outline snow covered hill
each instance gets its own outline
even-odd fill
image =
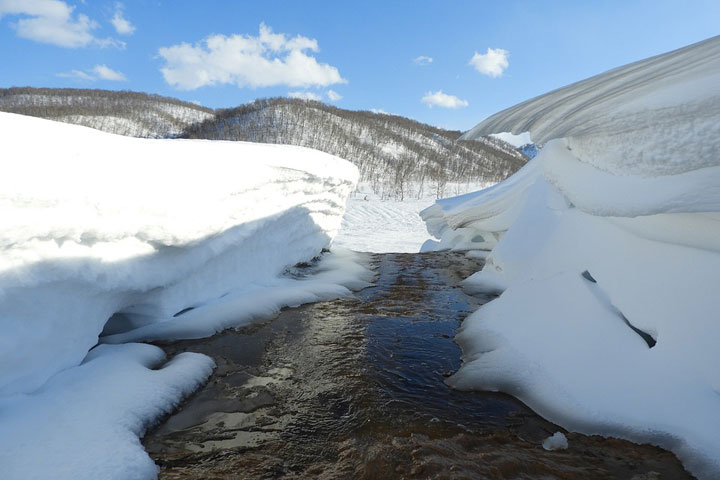
[[[416,122],[403,117],[366,111],[349,111],[330,106],[317,101],[282,98],[260,100],[234,109],[218,111],[216,117],[188,128],[186,137],[299,145],[321,150],[351,161],[359,168],[362,182],[369,184],[374,193],[384,198],[420,198],[429,192],[440,198],[448,194],[447,188],[449,183],[495,183],[506,178],[526,163],[527,157],[510,145],[496,138],[479,136],[470,141],[456,141],[462,132],[444,130]]]
[[[359,265],[352,254],[325,253],[311,275],[298,275],[293,265],[312,261],[329,245],[340,226],[345,203],[359,176],[356,167],[340,158],[301,147],[230,142],[140,139],[113,135],[88,128],[0,112],[0,129],[3,133],[3,174],[0,178],[0,454],[3,479],[52,478],[85,478],[152,479],[158,470],[138,442],[148,425],[169,411],[208,377],[214,365],[205,355],[184,353],[167,362],[159,348],[136,341],[202,337],[276,313],[282,307],[348,295],[351,288],[363,287],[371,273]]]
[[[198,139],[233,140],[302,146],[316,149],[348,160],[358,166],[362,180],[381,198],[403,199],[413,197],[419,199],[431,194],[438,199],[453,193],[448,185],[496,183],[506,178],[525,164],[528,158],[523,152],[497,138],[481,137],[471,141],[457,142],[462,132],[444,130],[393,115],[344,110],[318,102],[286,98],[263,99],[237,108],[217,111],[174,99],[141,93],[98,90],[13,88],[0,90],[0,110],[86,126],[121,135],[148,138],[169,138],[180,137]]]
[[[484,269],[465,281],[467,289],[503,293],[466,320],[457,338],[464,351],[464,366],[449,382],[458,388],[504,390],[520,398],[545,417],[572,430],[654,443],[674,451],[692,473],[703,479],[720,478],[720,298],[717,294],[720,278],[720,36],[687,47],[612,70],[533,99],[490,117],[465,135],[469,139],[497,132],[530,132],[533,141],[546,144],[537,157],[511,178],[487,190],[439,202],[422,213],[431,232],[441,241],[434,248],[492,249]]]
[[[11,88],[0,90],[0,111],[33,116],[95,128],[106,132],[135,137],[152,138],[165,138],[178,136],[190,125],[214,117],[214,110],[171,98],[126,91],[118,91],[78,89]]]

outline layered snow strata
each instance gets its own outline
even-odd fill
[[[0,338],[0,395],[33,391],[59,371],[79,365],[102,332],[116,334],[182,319],[182,312],[192,313],[200,323],[192,334],[204,336],[230,324],[227,318],[213,325],[212,310],[221,302],[252,292],[264,292],[276,286],[285,268],[316,257],[338,230],[346,201],[359,175],[353,165],[330,155],[298,147],[228,142],[136,139],[112,135],[87,128],[9,114],[0,114],[3,137],[3,174],[0,179],[0,318],[3,334]],[[318,293],[322,297],[347,291],[344,286],[323,286]],[[302,301],[296,294],[289,303]]]
[[[421,213],[431,233],[442,239],[439,248],[453,248],[452,236],[498,238],[484,268],[464,282],[469,290],[503,292],[467,319],[457,337],[464,353],[464,366],[449,382],[457,388],[503,390],[518,396],[541,414],[573,431],[618,436],[641,442],[651,442],[674,451],[690,471],[702,479],[720,477],[720,298],[716,291],[720,281],[720,61],[720,36],[685,48],[607,72],[534,99],[495,115],[465,134],[467,138],[498,132],[530,132],[534,142],[546,144],[537,157],[516,175],[488,190],[440,202]]]
[[[0,459],[4,478],[147,479],[156,477],[157,469],[138,441],[148,427],[206,380],[215,365],[205,355],[182,353],[166,363],[163,352],[155,346],[125,342],[203,337],[275,313],[282,307],[346,295],[372,280],[364,256],[339,249],[316,259],[338,231],[347,199],[357,180],[357,168],[344,160],[305,148],[232,142],[145,140],[116,136],[87,128],[9,114],[0,114],[3,137],[3,174],[0,178],[0,361]]]

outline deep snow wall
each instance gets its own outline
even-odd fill
[[[73,125],[1,113],[3,174],[0,178],[0,318],[0,396],[33,391],[58,372],[79,364],[96,343],[109,318],[116,313],[115,334],[151,325],[172,323],[175,315],[192,308],[195,315],[222,299],[275,286],[284,268],[317,256],[330,242],[339,227],[346,199],[357,181],[358,170],[348,162],[323,153],[298,147],[190,140],[144,140],[117,136]]]
[[[651,442],[674,451],[692,473],[703,479],[720,477],[720,298],[716,293],[720,280],[720,36],[687,47],[628,65],[536,98],[492,116],[466,134],[466,138],[508,131],[516,134],[529,131],[534,142],[546,144],[538,156],[510,179],[482,192],[440,201],[422,213],[430,232],[440,240],[426,248],[492,249],[484,269],[465,281],[468,290],[503,293],[466,320],[457,338],[464,351],[464,366],[449,382],[459,388],[501,390],[517,395],[539,413],[569,429],[587,433],[619,436],[641,442]]]

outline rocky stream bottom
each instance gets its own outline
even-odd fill
[[[453,341],[454,333],[464,318],[488,299],[466,296],[456,284],[481,267],[481,261],[456,253],[442,253],[372,255],[378,276],[376,284],[348,298],[287,309],[271,321],[238,330],[225,331],[210,338],[159,345],[170,355],[185,351],[202,352],[214,358],[218,366],[208,383],[144,438],[144,446],[161,469],[160,479],[261,479],[265,478],[382,479],[466,478],[471,479],[622,479],[643,480],[692,478],[671,453],[649,445],[638,445],[622,440],[568,433],[569,449],[546,452],[541,445],[545,438],[563,429],[539,417],[518,400],[500,393],[454,391],[443,381],[460,367],[461,351]]]

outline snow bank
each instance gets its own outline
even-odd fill
[[[103,345],[93,350],[81,366],[61,372],[32,394],[20,394],[0,399],[0,462],[3,466],[3,479],[107,479],[140,480],[156,477],[158,469],[146,453],[139,439],[144,435],[146,427],[159,417],[172,411],[182,397],[194,391],[211,374],[214,364],[206,355],[182,353],[166,364],[163,351],[157,347],[141,344]]]
[[[0,461],[5,478],[153,478],[156,470],[137,439],[146,427],[204,381],[212,369],[212,361],[203,355],[180,355],[158,370],[151,370],[163,362],[161,350],[147,345],[94,345],[104,343],[201,337],[272,314],[282,307],[341,296],[365,285],[372,274],[362,266],[363,256],[339,250],[314,261],[338,231],[346,200],[357,180],[357,168],[346,161],[302,147],[226,142],[136,139],[108,134],[87,128],[1,113],[0,128],[3,133],[3,174],[0,178],[0,316]],[[303,261],[313,266],[293,267]]]
[[[335,157],[304,148],[229,142],[144,140],[116,136],[85,128],[4,113],[0,118],[3,135],[3,174],[0,178],[0,252],[0,316],[5,334],[0,352],[0,390],[2,394],[32,391],[60,370],[79,364],[113,314],[119,313],[126,329],[172,320],[176,314],[190,308],[200,309],[251,285],[263,286],[274,281],[286,267],[312,258],[327,246],[339,227],[345,201],[357,178],[356,167]]]
[[[544,95],[492,116],[465,135],[466,139],[495,132],[530,132],[533,140],[547,145],[533,161],[511,178],[487,190],[439,202],[421,213],[431,233],[442,240],[435,248],[464,248],[483,243],[492,250],[483,269],[464,282],[469,290],[503,292],[466,320],[457,338],[464,351],[464,366],[449,382],[457,388],[502,390],[518,396],[542,415],[570,430],[654,443],[674,451],[690,471],[703,479],[720,476],[720,298],[716,291],[720,281],[720,51],[720,36],[676,51],[622,67]]]
[[[105,335],[100,338],[100,342],[112,344],[143,341],[172,340],[203,338],[225,329],[239,327],[260,319],[270,318],[279,313],[282,308],[298,306],[307,303],[330,300],[349,295],[352,291],[366,288],[374,278],[374,273],[366,267],[371,263],[367,256],[341,247],[333,247],[333,251],[324,255],[306,274],[296,275],[294,269],[289,269],[284,276],[258,273],[257,277],[265,277],[260,281],[247,279],[245,284],[216,300],[171,317],[165,318],[130,330],[113,333],[106,328]],[[121,326],[127,325],[126,313],[119,318]]]

